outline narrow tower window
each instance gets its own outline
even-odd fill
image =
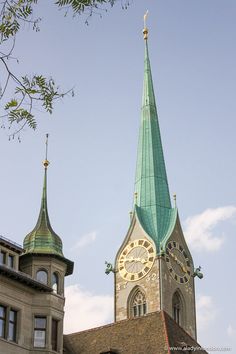
[[[37,270],[36,278],[37,280],[45,284],[47,284],[48,280],[48,275],[46,271],[44,270],[39,270],[38,272]]]
[[[132,297],[130,312],[131,313],[131,317],[138,317],[143,316],[147,313],[147,309],[146,298],[143,292],[138,289],[135,293],[133,299]]]
[[[60,292],[58,292],[59,288],[58,290],[59,279],[58,274],[54,272],[52,275],[52,286],[53,292],[57,294]]]
[[[177,323],[178,325],[182,326],[183,324],[183,305],[181,299],[181,298],[178,292],[175,292],[173,296],[172,302],[172,306],[173,318]]]
[[[52,350],[57,351],[58,351],[58,321],[54,319],[52,319],[51,337],[51,340]]]

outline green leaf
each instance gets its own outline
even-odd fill
[[[8,102],[5,106],[5,110],[9,110],[7,109],[15,107],[18,105],[18,101],[16,99],[12,99],[12,100]]]
[[[17,123],[18,125],[21,121],[23,123],[25,122],[31,128],[35,130],[37,126],[36,120],[35,120],[33,115],[28,111],[22,108],[18,108],[20,109],[16,109],[9,112],[8,119],[10,124]]]

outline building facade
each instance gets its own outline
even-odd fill
[[[65,300],[64,295],[64,277],[73,273],[73,262],[65,258],[62,252],[62,242],[60,238],[53,230],[50,223],[47,206],[47,168],[49,163],[46,159],[44,162],[44,180],[41,207],[38,220],[34,229],[24,239],[24,248],[0,236],[0,353],[3,354],[36,354],[63,353],[63,329],[64,307]]]

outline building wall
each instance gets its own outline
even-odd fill
[[[55,271],[58,274],[59,278],[59,294],[63,295],[64,293],[64,279],[66,270],[65,263],[55,258],[51,258],[45,255],[46,256],[42,256],[38,257],[33,255],[29,257],[21,257],[20,262],[20,270],[29,275],[33,278],[36,279],[36,275],[37,271],[43,269],[47,271],[48,275],[48,281],[47,285],[51,287],[52,281],[52,275]]]
[[[21,283],[17,280],[9,278],[5,275],[0,275],[0,303],[1,305],[17,311],[17,329],[16,344],[0,337],[0,353],[9,354],[30,354],[34,354],[39,353],[44,354],[55,353],[51,348],[51,337],[52,319],[58,320],[58,338],[57,343],[59,348],[57,353],[63,354],[63,329],[64,307],[65,298],[64,300],[63,290],[61,295],[51,292],[46,292]],[[34,319],[36,315],[46,317],[47,324],[46,329],[46,345],[44,349],[40,349],[34,348]],[[60,261],[48,259],[47,257],[49,270],[51,269],[60,271],[64,276],[65,267]],[[45,264],[45,260],[40,259],[39,265]],[[61,286],[64,286],[64,277],[63,275]],[[28,265],[28,268],[34,269],[34,266]]]
[[[127,281],[123,279],[119,272],[119,257],[123,250],[131,241],[139,239],[146,239],[152,242],[154,248],[155,247],[153,241],[149,238],[136,219],[132,223],[129,231],[116,257],[115,276],[115,321],[118,321],[126,319],[130,317],[130,310],[129,301],[130,295],[137,286],[145,292],[147,303],[147,313],[163,310],[173,317],[172,299],[174,294],[177,290],[181,297],[183,307],[181,310],[181,321],[180,325],[194,338],[196,338],[196,323],[195,304],[194,281],[192,275],[194,271],[194,267],[191,255],[187,246],[181,227],[179,220],[178,220],[172,233],[167,243],[171,241],[176,241],[183,247],[187,254],[190,261],[191,275],[189,281],[183,285],[175,281],[171,275],[166,263],[165,256],[156,256],[154,263],[149,273],[139,280],[135,281]]]
[[[170,241],[175,241],[182,245],[187,253],[188,257],[191,261],[191,275],[189,281],[185,284],[181,284],[175,281],[172,276],[171,276],[164,257],[161,257],[160,261],[161,277],[162,281],[161,286],[161,295],[162,309],[167,312],[171,316],[173,316],[172,305],[172,299],[175,292],[178,291],[181,295],[183,303],[184,311],[183,321],[182,326],[192,337],[196,339],[196,323],[195,304],[195,300],[194,279],[192,275],[194,271],[194,267],[191,255],[186,243],[184,237],[179,221],[178,221],[167,243]]]
[[[122,278],[118,270],[118,264],[119,256],[121,252],[128,243],[134,240],[141,239],[147,240],[152,243],[153,248],[155,249],[154,242],[147,235],[142,228],[137,220],[135,219],[124,242],[117,255],[116,261],[115,284],[115,321],[118,321],[126,319],[129,317],[129,299],[130,295],[134,289],[138,286],[143,290],[146,296],[147,304],[147,311],[148,313],[160,310],[160,297],[159,274],[159,264],[158,259],[159,258],[155,257],[154,263],[150,271],[144,277],[139,280],[135,281],[127,281]]]
[[[17,347],[17,353],[56,353],[50,349],[51,343],[50,344],[51,332],[51,322],[52,318],[59,321],[58,335],[58,346],[61,350],[57,352],[62,354],[62,347],[63,319],[64,315],[63,311],[64,303],[64,298],[55,294],[40,292],[18,283],[4,276],[0,276],[0,281],[1,285],[0,292],[1,305],[8,306],[17,311],[17,338],[16,343],[12,343],[0,338],[0,353],[8,354],[9,353],[14,354]],[[47,349],[43,350],[33,349],[34,325],[34,316],[37,315],[44,316],[47,318],[46,341],[46,345]]]

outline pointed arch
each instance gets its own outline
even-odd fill
[[[185,319],[185,315],[186,313],[185,308],[185,304],[183,296],[181,291],[179,290],[181,289],[177,289],[174,293],[172,299],[172,316],[179,326],[184,327]]]
[[[129,296],[128,301],[127,307],[128,311],[128,317],[132,318],[133,317],[139,317],[143,316],[147,314],[147,305],[146,294],[144,290],[139,286],[137,286],[133,288]]]

